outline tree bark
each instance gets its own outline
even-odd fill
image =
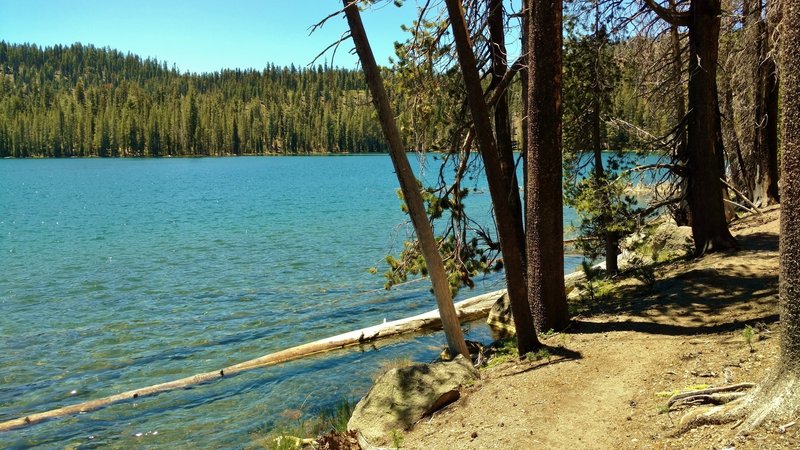
[[[782,81],[782,169],[784,174],[781,189],[781,212],[779,294],[782,306],[781,315],[782,326],[780,363],[784,368],[793,372],[795,376],[800,376],[800,2],[783,0],[783,32],[781,38],[781,63],[780,74]]]
[[[460,66],[464,81],[475,131],[476,141],[484,163],[491,196],[494,206],[498,232],[504,264],[508,292],[517,332],[518,347],[520,355],[527,353],[541,345],[537,337],[528,303],[528,290],[525,280],[525,267],[524,248],[520,247],[520,236],[524,234],[522,223],[514,220],[512,194],[518,196],[518,188],[507,183],[492,131],[488,110],[483,94],[480,79],[460,0],[445,0],[449,15]]]
[[[411,220],[419,241],[421,251],[425,260],[442,320],[444,330],[451,355],[461,354],[470,357],[453,303],[450,287],[435,237],[427,217],[422,197],[418,187],[418,183],[409,164],[381,76],[379,68],[375,60],[363,26],[357,4],[351,0],[343,0],[344,9],[356,51],[359,57],[372,98],[378,114],[382,129],[389,143],[390,154],[399,183],[406,202]]]
[[[670,27],[670,38],[672,58],[672,75],[676,90],[675,99],[675,121],[678,125],[676,130],[677,140],[675,147],[675,160],[685,165],[687,160],[687,151],[686,110],[685,92],[682,85],[683,59],[680,38],[678,27],[674,25]],[[673,211],[673,217],[679,226],[690,225],[691,221],[687,197],[688,182],[684,177],[680,177],[680,192],[681,200]],[[672,1],[670,3],[674,5]]]
[[[602,158],[601,114],[602,106],[602,79],[600,66],[602,62],[601,54],[605,36],[601,34],[599,23],[596,19],[594,41],[594,60],[592,66],[592,95],[590,119],[591,123],[591,142],[594,160],[594,170],[598,188],[603,189],[601,199],[601,212],[600,221],[604,230],[606,270],[607,276],[614,276],[619,272],[617,257],[619,249],[617,234],[609,230],[613,220],[611,212],[611,201]]]
[[[759,57],[757,62],[756,81],[757,98],[756,111],[756,139],[758,163],[758,175],[759,193],[761,198],[752,200],[760,200],[762,205],[770,205],[780,203],[780,199],[778,183],[778,116],[779,100],[777,70],[774,58],[771,53],[771,41],[770,37],[773,26],[760,14],[764,7],[761,0],[758,0],[758,49]]]
[[[783,118],[782,125],[782,164],[784,177],[781,186],[780,260],[779,279],[780,322],[781,326],[779,359],[776,366],[752,394],[745,398],[741,407],[748,414],[742,426],[743,432],[747,432],[767,422],[778,424],[795,421],[800,413],[800,390],[796,388],[800,382],[800,2],[783,0],[783,32],[781,38],[781,63],[780,72],[782,87],[781,97]]]
[[[738,244],[729,231],[726,220],[721,179],[722,175],[722,152],[716,71],[718,58],[721,7],[720,0],[693,0],[690,9],[689,41],[690,49],[689,72],[689,110],[687,161],[688,183],[688,200],[692,215],[692,227],[696,256],[710,252],[737,249]]]
[[[527,39],[529,77],[528,90],[528,116],[526,162],[528,177],[526,188],[526,225],[529,297],[537,328],[541,332],[564,329],[569,321],[564,285],[563,249],[562,145],[561,79],[562,75],[562,0],[525,0],[525,12],[530,15],[528,22]]]
[[[524,250],[525,245],[522,206],[520,199],[515,165],[512,144],[511,124],[509,111],[508,90],[504,89],[494,106],[494,124],[497,149],[504,180],[509,189],[508,193],[512,215],[509,219],[518,224],[517,245]],[[502,0],[488,0],[488,26],[490,37],[490,47],[492,63],[492,75],[490,85],[490,89],[496,89],[500,86],[507,71],[507,53],[505,43],[505,35]],[[523,258],[527,256],[522,251]],[[523,267],[526,261],[523,259]]]

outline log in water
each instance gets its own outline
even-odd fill
[[[419,315],[388,322],[322,339],[290,348],[217,370],[198,374],[176,380],[127,391],[118,394],[26,416],[0,423],[0,432],[6,431],[35,424],[50,419],[93,411],[115,403],[214,381],[245,371],[281,363],[334,350],[367,343],[397,335],[441,328],[441,320],[437,309]],[[461,301],[455,305],[459,320],[464,323],[486,316],[494,303],[502,296],[505,290],[500,290]]]

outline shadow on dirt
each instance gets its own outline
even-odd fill
[[[730,331],[761,323],[771,323],[777,321],[778,277],[777,260],[771,265],[764,262],[777,257],[778,236],[770,233],[754,233],[740,239],[741,251],[731,254],[713,255],[687,262],[686,270],[671,277],[659,279],[649,286],[637,285],[622,286],[616,291],[615,300],[591,305],[589,313],[575,320],[570,332],[589,333],[602,333],[614,331],[633,331],[651,334],[680,335],[710,334]],[[622,320],[609,321],[601,316],[607,314],[616,316]],[[656,270],[666,270],[657,266]]]

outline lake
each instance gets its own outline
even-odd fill
[[[396,196],[397,182],[388,155],[365,156],[265,157],[202,159],[112,159],[0,160],[0,421],[204,372],[331,335],[436,309],[427,281],[410,282],[389,291],[383,290],[384,255],[397,254],[411,231]],[[173,447],[190,442],[202,448],[242,447],[295,411],[310,419],[343,399],[354,400],[366,393],[381,361],[404,357],[427,362],[435,359],[446,340],[440,332],[391,341],[376,347],[342,351],[248,372],[202,386],[116,404],[108,408],[0,434],[0,447]],[[478,218],[489,218],[490,204],[484,179],[474,177],[468,207]],[[458,300],[502,287],[502,276],[477,277],[475,290],[462,289]],[[486,326],[473,324],[467,337],[476,340],[492,340]],[[435,180],[439,162],[428,156],[422,172],[424,179]],[[574,257],[565,262],[569,271],[580,261]]]

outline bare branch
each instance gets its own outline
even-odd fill
[[[686,27],[690,25],[691,15],[686,11],[678,11],[672,8],[663,7],[656,2],[656,0],[644,0],[645,4],[663,20],[671,25],[678,26],[682,26]]]

